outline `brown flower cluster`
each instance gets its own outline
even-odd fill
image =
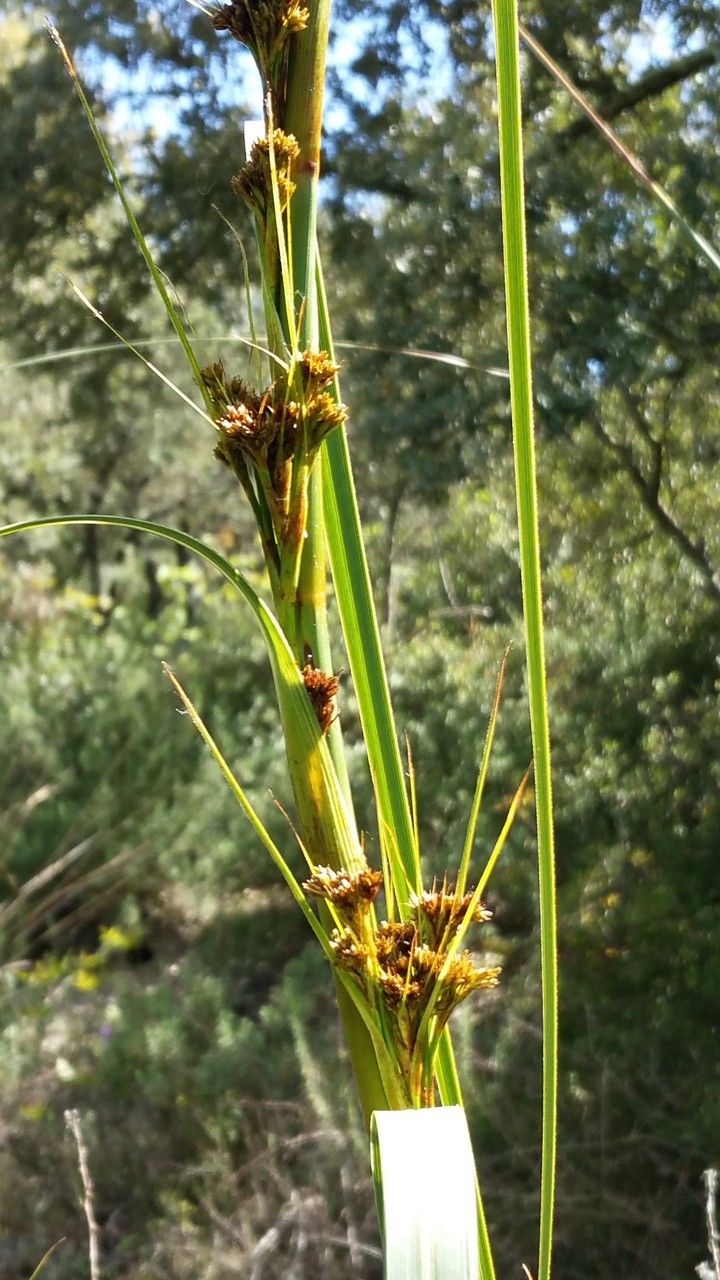
[[[443,938],[447,935],[453,936],[471,906],[473,895],[471,891],[460,895],[455,891],[450,892],[445,881],[442,888],[438,890],[434,884],[432,890],[411,896],[411,905],[424,926],[424,930],[428,934],[433,945],[441,947]],[[472,917],[475,922],[482,923],[491,919],[491,912],[481,903],[475,909]]]
[[[306,394],[312,396],[323,390],[332,382],[339,370],[339,366],[335,363],[327,352],[307,349],[302,353],[298,363]]]
[[[335,869],[325,866],[318,866],[313,874],[303,885],[306,892],[316,896],[324,898],[337,907],[343,916],[352,917],[358,913],[362,914],[367,911],[375,900],[383,883],[382,873],[367,866],[358,873],[351,873],[342,869]]]
[[[308,663],[302,669],[301,673],[303,681],[323,734],[327,733],[335,717],[336,711],[336,699],[339,688],[339,679],[337,675],[327,673]]]
[[[432,1011],[441,1028],[457,1005],[473,991],[496,986],[501,969],[477,966],[469,950],[455,951],[450,959],[447,951],[472,905],[472,893],[458,893],[444,882],[442,888],[412,896],[408,920],[377,922],[369,910],[382,885],[382,874],[369,868],[357,874],[322,867],[303,885],[307,892],[324,898],[334,905],[339,922],[330,939],[337,966],[355,975],[368,1001],[381,1004],[389,1021],[400,1061],[408,1065],[415,1050],[424,1014],[432,999]],[[481,905],[473,910],[473,921],[488,921],[490,913]]]
[[[286,496],[289,480],[286,467],[300,442],[304,445],[308,461],[312,461],[322,441],[331,430],[346,420],[346,409],[322,388],[321,377],[327,382],[334,374],[336,367],[324,352],[305,352],[300,363],[301,379],[304,385],[299,400],[293,397],[284,377],[259,394],[241,378],[227,376],[222,360],[214,362],[202,370],[203,380],[213,402],[218,438],[216,456],[236,471],[245,469],[249,461],[267,475],[274,496],[281,507]],[[324,370],[323,374],[303,375],[303,361]]]
[[[303,30],[307,25],[309,18],[309,10],[296,0],[231,0],[217,8],[212,17],[213,26],[217,32],[228,32],[252,51],[262,75],[267,79],[285,50],[286,42],[290,36]]]
[[[231,180],[232,188],[261,219],[265,220],[273,207],[272,176],[270,157],[270,143],[268,137],[261,137],[253,144],[248,161]],[[296,189],[291,175],[293,166],[299,154],[299,146],[294,136],[276,128],[272,134],[274,164],[281,211],[285,210]]]
[[[287,490],[288,477],[284,475],[286,465],[293,454],[297,443],[300,409],[295,401],[285,400],[278,385],[271,386],[261,395],[240,378],[227,376],[222,361],[217,361],[202,370],[203,379],[212,399],[216,415],[215,423],[218,433],[215,455],[236,472],[243,472],[249,463],[262,470],[280,501]]]

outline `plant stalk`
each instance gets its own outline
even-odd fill
[[[534,756],[538,853],[542,992],[543,1066],[542,1164],[538,1280],[550,1280],[554,1210],[557,1139],[558,1027],[557,921],[551,761],[545,665],[533,410],[521,121],[521,97],[517,0],[493,0],[496,53],[504,265],[516,487],[531,726]]]

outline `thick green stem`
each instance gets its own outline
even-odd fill
[[[330,8],[329,0],[311,0],[309,26],[292,40],[289,56],[287,92],[281,127],[295,137],[301,149],[293,176],[297,188],[290,203],[288,236],[295,312],[302,317],[298,341],[301,346],[318,347],[319,333],[315,270],[317,199],[325,70]],[[327,579],[321,469],[314,465],[308,484],[306,529],[294,600],[283,598],[282,609],[296,658],[301,666],[309,650],[316,665],[329,673],[333,670],[327,619]],[[383,1079],[371,1036],[345,992],[338,988],[338,999],[362,1107],[368,1125],[373,1110],[400,1105],[400,1096]],[[307,818],[324,826],[324,814],[314,811],[318,803],[322,806],[323,795],[315,794],[308,806],[303,791],[308,787],[303,760],[293,759],[292,727],[285,724],[288,755],[298,807],[307,806]],[[329,730],[328,745],[346,807],[346,820],[354,832],[349,783],[338,723]],[[328,850],[326,861],[336,866],[343,856],[341,849]],[[292,345],[289,332],[284,338]]]
[[[291,262],[296,301],[302,309],[300,343],[317,349],[319,343],[319,326],[316,281],[316,249],[317,195],[320,166],[321,134],[327,45],[329,32],[330,0],[317,0],[309,5],[310,15],[308,26],[292,43],[288,68],[288,84],[283,127],[297,139],[300,150],[294,173],[296,189],[290,205]],[[333,671],[327,616],[327,578],[321,468],[317,464],[313,467],[308,496],[306,536],[301,562],[297,597],[301,643],[311,651],[316,665],[327,672]],[[329,732],[329,747],[340,783],[350,804],[350,790],[339,722],[335,721]]]
[[[293,41],[290,54],[284,128],[296,138],[300,151],[294,173],[296,189],[290,208],[292,273],[296,295],[305,300],[302,342],[316,346],[318,338],[317,303],[315,277],[315,249],[317,214],[317,191],[320,168],[321,135],[327,46],[329,30],[330,0],[315,0],[309,5],[310,17],[307,28]]]

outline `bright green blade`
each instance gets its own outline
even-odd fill
[[[716,270],[720,270],[720,255],[713,245],[690,224],[668,192],[654,179],[640,159],[633,153],[574,83],[567,74],[527,29],[520,25],[519,31],[525,44],[568,93],[612,149],[624,162],[650,194],[665,208],[694,246]]]
[[[325,518],[331,566],[347,653],[356,693],[376,799],[380,831],[390,830],[394,837],[389,847],[398,896],[406,886],[411,890],[420,891],[421,877],[409,800],[391,705],[357,503],[346,436],[342,427],[330,434],[322,450]],[[321,346],[333,356],[333,347],[325,291],[318,257],[318,295]]]
[[[67,1237],[60,1237],[47,1251],[40,1261],[28,1280],[37,1280],[50,1258],[59,1246],[64,1243]]]
[[[549,1280],[551,1269],[557,1139],[558,1043],[557,917],[550,742],[545,666],[532,390],[522,151],[518,18],[515,0],[494,0],[493,9],[496,55],[504,265],[516,487],[530,714],[535,772],[542,985],[543,1071],[542,1163],[538,1280]]]
[[[385,1280],[480,1280],[474,1161],[464,1109],[456,1106],[415,1110],[374,1112],[371,1136],[372,1164],[383,1240]]]
[[[457,882],[457,892],[462,895],[465,890],[479,814],[483,798],[496,727],[508,654],[507,650],[503,659],[498,677],[477,781],[470,812]]]

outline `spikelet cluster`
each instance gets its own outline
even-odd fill
[[[248,161],[231,180],[232,188],[262,220],[266,219],[273,206],[272,176],[269,139],[265,136],[256,140],[252,147]],[[272,136],[272,149],[277,187],[281,212],[284,212],[296,188],[292,176],[293,166],[299,155],[299,146],[294,136],[276,128]]]
[[[249,462],[261,467],[273,477],[284,491],[288,479],[281,474],[301,441],[309,459],[313,458],[326,435],[346,420],[347,410],[324,388],[334,375],[336,367],[325,352],[304,352],[299,365],[302,385],[295,399],[285,379],[281,379],[259,394],[241,378],[227,375],[222,361],[217,361],[202,369],[203,380],[211,397],[216,415],[215,422],[218,433],[216,456],[232,467]],[[322,372],[303,373],[305,365]]]
[[[304,886],[306,892],[326,899],[333,906],[338,923],[330,938],[336,966],[354,975],[371,1005],[382,1005],[386,1022],[390,1024],[400,1062],[409,1063],[415,1050],[424,1013],[431,1001],[437,1029],[443,1027],[453,1010],[473,991],[495,987],[500,977],[500,968],[478,966],[469,950],[456,950],[448,954],[456,934],[470,911],[474,922],[488,921],[492,914],[482,905],[474,906],[472,892],[460,893],[446,883],[411,897],[409,917],[403,921],[376,921],[370,908],[382,886],[382,874],[369,868],[355,874],[320,866]]]
[[[250,49],[264,78],[269,80],[272,72],[277,69],[278,60],[283,56],[288,39],[308,26],[309,10],[296,0],[230,0],[230,3],[220,5],[212,15],[213,26],[217,32],[227,32]]]
[[[323,734],[327,733],[335,718],[336,712],[336,700],[339,688],[339,676],[322,671],[309,663],[302,668],[301,675],[320,727]]]

